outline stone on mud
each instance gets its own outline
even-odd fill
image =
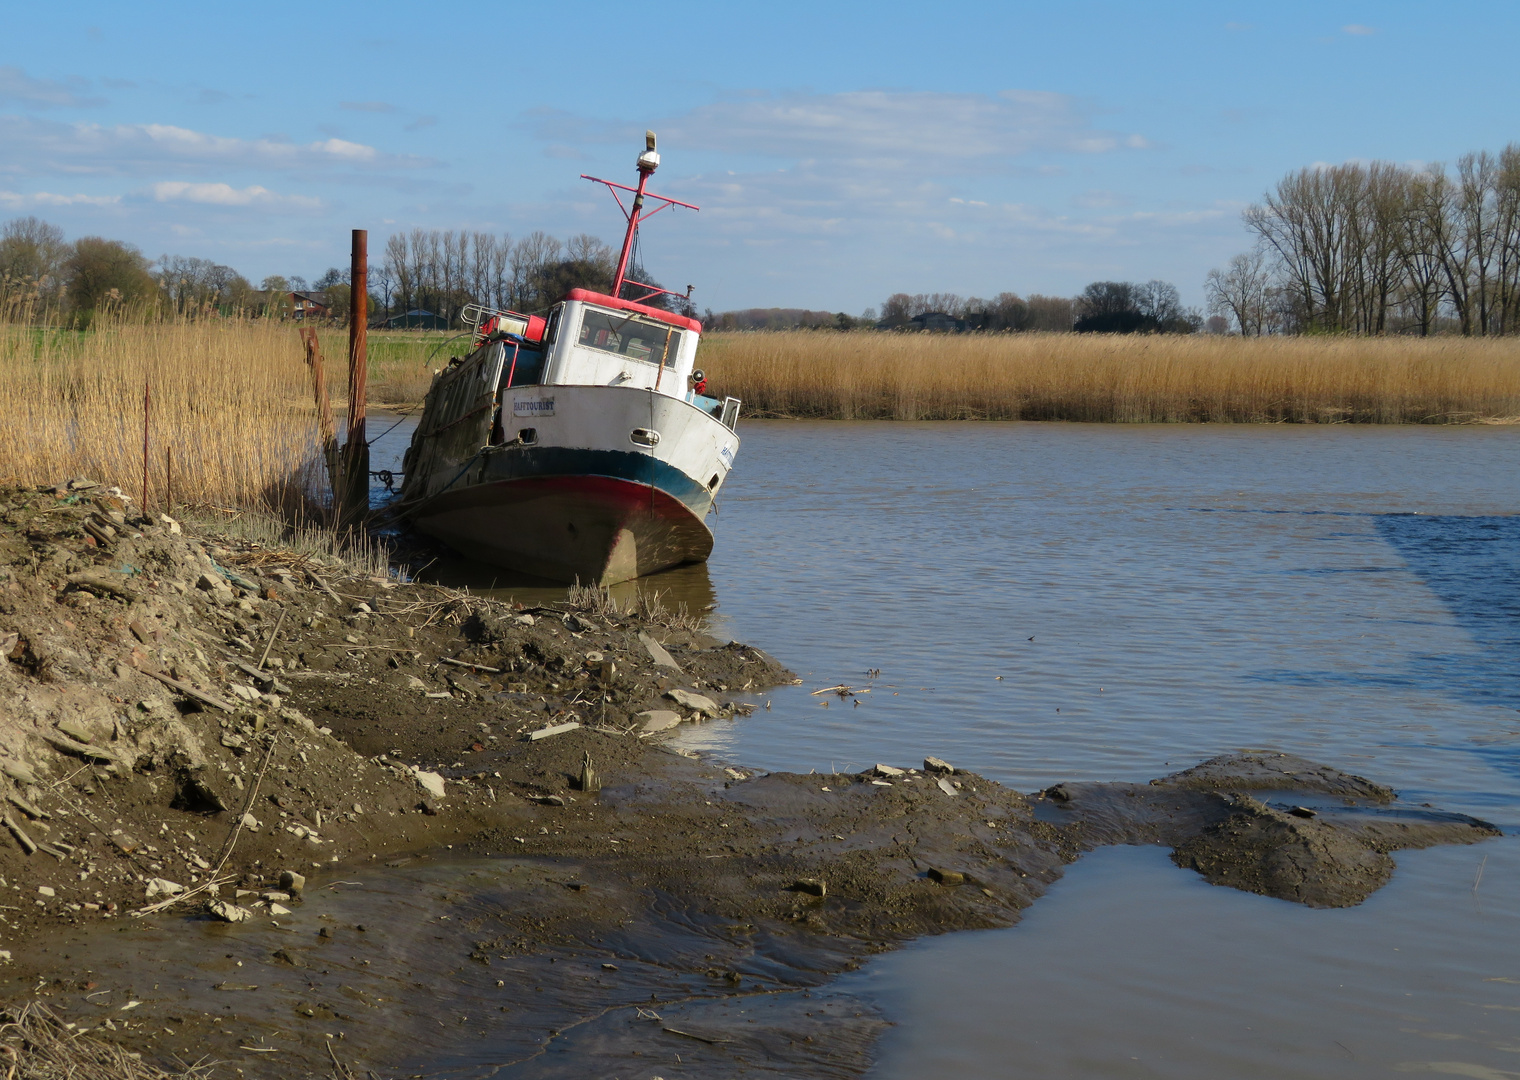
[[[643,646],[657,667],[665,667],[673,669],[680,674],[683,670],[666,649],[647,632],[640,631],[637,636],[639,641]]]
[[[169,897],[176,896],[185,891],[184,886],[164,878],[151,878],[146,882],[145,892],[146,898],[151,900],[159,896]]]
[[[645,734],[657,733],[675,728],[681,724],[682,718],[680,714],[669,710],[648,710],[635,714],[634,719],[640,723],[640,731]]]
[[[795,881],[788,887],[791,891],[798,892],[824,899],[827,893],[827,883],[821,878],[803,878]]]
[[[83,721],[73,718],[65,718],[58,721],[56,725],[57,730],[81,743],[88,744],[94,742],[95,734]]]
[[[674,688],[666,692],[665,696],[682,706],[700,713],[710,718],[718,716],[720,711],[719,706],[709,697],[681,688]]]
[[[931,756],[924,759],[924,771],[927,773],[954,774],[956,770],[951,764],[944,760],[936,757]]]
[[[0,764],[0,772],[18,783],[29,785],[34,785],[38,782],[34,771],[25,763],[12,759],[4,759]]]
[[[412,771],[418,785],[427,793],[437,799],[443,799],[445,795],[445,782],[443,777],[437,773],[414,768]]]
[[[206,911],[215,918],[231,923],[246,921],[252,918],[253,912],[230,901],[212,900],[206,904]]]

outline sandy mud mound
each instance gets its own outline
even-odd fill
[[[1475,818],[1398,804],[1391,788],[1287,753],[1225,755],[1143,785],[1111,784],[1062,784],[1041,793],[1048,805],[1060,808],[1053,820],[1063,820],[1087,843],[1154,843],[1173,847],[1173,860],[1217,884],[1317,907],[1345,907],[1359,904],[1389,880],[1395,867],[1389,851],[1451,843],[1472,843],[1501,834],[1495,826]]]

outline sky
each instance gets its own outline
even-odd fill
[[[621,238],[623,218],[607,193],[581,172],[632,184],[645,128],[656,130],[663,162],[650,188],[702,207],[664,212],[641,231],[642,259],[654,277],[711,310],[779,306],[859,312],[897,291],[1071,295],[1093,280],[1168,280],[1199,305],[1205,273],[1251,245],[1240,213],[1290,170],[1374,158],[1421,165],[1520,140],[1513,44],[1520,32],[1520,4],[1459,0],[1253,3],[1078,0],[1055,3],[656,3],[379,3],[363,5],[10,4],[0,42],[0,220],[33,213],[78,235],[125,239],[149,256],[192,255],[231,265],[256,283],[267,274],[316,276],[347,261],[351,228],[368,228],[372,252],[393,232],[418,227]]]

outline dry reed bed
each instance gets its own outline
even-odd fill
[[[158,508],[165,506],[168,457],[172,452],[174,502],[291,511],[309,492],[319,454],[315,412],[298,342],[290,327],[267,323],[205,321],[193,323],[124,322],[82,334],[0,325],[0,483],[45,484],[80,475],[123,488],[138,498],[143,482],[144,387],[151,387],[149,503]]]
[[[1414,423],[1512,420],[1520,416],[1520,343],[1507,339],[1242,338],[1047,334],[978,335],[795,332],[706,335],[699,358],[716,392],[742,398],[746,415],[851,419],[941,420],[960,419],[1131,422],[1343,422]]]

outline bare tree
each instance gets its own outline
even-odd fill
[[[534,288],[534,282],[542,279],[545,268],[552,263],[559,261],[563,246],[561,241],[541,231],[534,231],[517,242],[513,247],[510,260],[514,285],[514,302],[512,306],[526,311],[552,303],[557,297],[550,299],[538,295]]]
[[[1266,331],[1271,297],[1271,272],[1264,254],[1259,247],[1249,252],[1234,256],[1225,270],[1211,269],[1205,281],[1205,291],[1210,311],[1217,314],[1226,314],[1233,319],[1242,336],[1260,336]]]
[[[60,228],[33,216],[11,219],[0,231],[0,298],[10,295],[25,296],[28,304],[35,303],[45,307],[55,304],[60,300],[64,265],[71,252]]]

